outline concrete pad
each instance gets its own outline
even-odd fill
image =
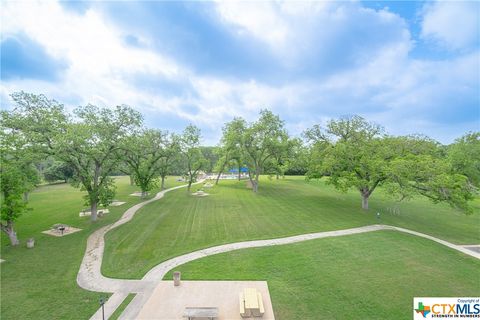
[[[100,216],[109,213],[109,209],[98,209],[97,211],[97,215]],[[80,217],[91,216],[91,211],[81,211],[79,214]]]
[[[209,196],[209,194],[205,192],[201,191],[198,191],[191,194],[191,195],[199,197],[202,197]]]
[[[51,230],[42,231],[42,233],[53,236],[58,237],[66,236],[67,235],[77,232],[81,231],[82,229],[77,228],[73,227],[68,227],[68,228],[64,230],[63,235],[62,232],[60,230],[50,229]]]
[[[113,201],[110,205],[111,206],[120,206],[126,203],[126,202],[117,201]]]
[[[0,259],[0,263],[3,263],[5,260],[4,259]]]
[[[141,197],[142,196],[142,192],[137,192],[139,191],[135,192],[129,195],[132,196],[136,196]]]
[[[218,320],[230,320],[253,319],[255,318],[241,318],[239,311],[239,294],[246,288],[255,288],[261,293],[265,311],[263,318],[256,317],[255,319],[274,320],[273,310],[267,283],[266,281],[182,281],[180,286],[175,287],[172,281],[161,281],[143,307],[136,319],[154,319],[161,320],[182,319],[183,314],[186,307],[216,307],[220,310]]]

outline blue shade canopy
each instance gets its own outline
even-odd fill
[[[248,172],[248,168],[244,167],[242,167],[241,169],[240,167],[240,172],[243,173],[244,173]],[[235,169],[230,169],[229,172],[232,173],[238,173],[238,168],[233,168]]]

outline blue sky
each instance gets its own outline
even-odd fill
[[[64,103],[68,109],[89,103],[110,107],[119,104],[128,104],[141,111],[148,126],[173,131],[180,131],[190,122],[202,129],[205,144],[217,144],[224,123],[237,115],[253,122],[261,108],[268,108],[280,115],[292,135],[297,135],[314,124],[324,124],[330,119],[345,115],[358,114],[385,127],[388,133],[399,135],[422,133],[447,144],[467,131],[480,130],[480,2],[411,1],[265,2],[144,2],[30,1],[28,2],[1,2],[1,77],[0,94],[2,108],[11,108],[9,93],[20,90],[44,94]]]

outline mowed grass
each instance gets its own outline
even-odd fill
[[[400,202],[384,193],[380,187],[374,192],[369,201],[370,207],[368,214],[375,215],[379,211],[381,219],[377,219],[378,223],[387,224],[410,229],[431,235],[448,241],[457,244],[480,244],[480,198],[476,197],[471,203],[473,210],[473,214],[469,215],[444,203],[435,204],[427,198],[419,196],[412,200]],[[355,206],[360,206],[361,202],[359,192],[355,191],[351,191],[347,193],[339,193],[330,186],[326,186],[324,180],[312,180],[309,184],[316,186],[327,194],[336,193],[336,198],[340,201],[351,203]],[[296,183],[304,183],[298,179],[293,181]]]
[[[179,266],[175,270],[182,271],[182,280],[267,280],[276,320],[295,319],[412,319],[412,311],[413,297],[445,297],[480,296],[480,261],[428,240],[392,231],[378,231],[376,232],[333,238],[319,239],[288,245],[240,250],[208,257]],[[172,280],[172,271],[164,279]]]
[[[301,177],[277,180],[262,179],[259,194],[254,194],[245,187],[245,181],[223,181],[217,186],[211,189],[204,189],[211,195],[206,197],[195,197],[182,190],[170,192],[160,201],[152,203],[141,209],[130,223],[122,226],[106,235],[106,248],[102,268],[104,274],[111,277],[126,278],[140,278],[155,265],[169,258],[199,249],[225,243],[247,240],[273,238],[305,233],[342,229],[381,223],[396,225],[427,233],[456,243],[479,243],[480,235],[479,230],[480,216],[477,203],[474,215],[467,216],[445,205],[435,205],[423,199],[418,199],[398,205],[393,200],[386,197],[378,190],[370,200],[371,208],[367,213],[360,208],[360,196],[357,192],[340,193],[321,181],[307,182]],[[400,215],[387,214],[387,207],[400,206]],[[380,221],[376,217],[376,211],[382,212]],[[201,187],[193,187],[193,191]]]
[[[109,318],[109,320],[116,320],[120,317],[122,313],[131,301],[135,298],[136,294],[129,294],[124,300],[118,307],[115,311]]]
[[[141,201],[139,197],[128,196],[133,192],[139,190],[136,186],[130,186],[128,177],[121,177],[116,179],[117,191],[116,199],[128,202],[120,207],[110,207],[110,213],[101,218],[95,223],[91,223],[88,217],[79,218],[79,212],[84,206],[83,193],[67,184],[48,185],[40,187],[31,193],[29,205],[32,210],[24,214],[16,223],[16,230],[21,242],[20,246],[14,248],[10,247],[8,238],[2,232],[1,241],[1,258],[7,261],[0,264],[1,286],[1,319],[87,319],[99,308],[99,298],[107,294],[91,292],[81,289],[76,283],[76,278],[86,245],[87,238],[92,232],[100,227],[118,220],[123,212],[132,205]],[[43,234],[40,231],[49,230],[54,223],[63,223],[82,229],[80,232],[58,238]],[[25,246],[26,238],[35,237],[35,248],[29,250]],[[174,178],[168,178],[168,186],[178,185]]]
[[[444,205],[434,205],[422,199],[400,204],[400,216],[383,213],[379,222],[374,214],[396,204],[377,191],[371,198],[371,209],[367,214],[361,210],[359,195],[354,192],[342,194],[320,181],[305,182],[302,178],[289,178],[279,181],[262,180],[260,193],[255,195],[244,187],[246,182],[222,181],[220,186],[206,190],[211,196],[200,198],[192,197],[183,189],[166,194],[165,198],[142,209],[133,221],[107,234],[107,249],[104,265],[107,274],[119,277],[140,277],[153,266],[167,258],[209,246],[236,241],[285,236],[303,233],[347,228],[376,223],[389,223],[428,233],[458,243],[479,243],[479,203],[477,199],[474,216],[466,216]],[[87,319],[97,310],[99,298],[107,295],[83,290],[76,285],[76,277],[84,252],[87,238],[92,232],[102,226],[116,221],[127,208],[142,200],[128,195],[139,188],[129,185],[127,176],[117,179],[117,199],[128,202],[122,206],[109,208],[111,212],[92,225],[88,217],[80,218],[77,213],[84,207],[81,191],[64,184],[39,187],[31,196],[29,205],[33,210],[23,215],[15,225],[22,245],[12,249],[5,234],[1,236],[1,258],[7,261],[0,264],[1,282],[1,319]],[[84,230],[61,238],[45,235],[40,232],[49,229],[54,223],[65,223]],[[36,241],[35,249],[25,249],[25,240],[33,236]],[[168,187],[180,184],[171,178],[166,181]],[[332,260],[332,268],[342,269]],[[305,268],[310,268],[307,260]],[[436,266],[432,266],[432,272],[436,270]],[[200,187],[194,186],[193,191]]]

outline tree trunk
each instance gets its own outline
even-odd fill
[[[248,173],[248,177],[252,188],[252,192],[254,189],[255,182],[252,176],[250,170]]]
[[[16,246],[19,245],[19,240],[18,240],[16,232],[12,230],[12,231],[8,233],[9,238],[12,246]]]
[[[161,179],[161,190],[164,190],[165,188],[165,176],[162,176]]]
[[[27,203],[29,200],[29,192],[24,192],[23,195],[23,201]]]
[[[187,178],[189,179],[188,182],[187,191],[190,192],[192,183],[193,183],[193,179],[191,177]]]
[[[147,197],[148,193],[147,191],[142,191],[141,196],[142,199],[145,199]]]
[[[279,175],[280,174],[276,173],[276,180],[279,180]]]
[[[89,193],[90,198],[91,200],[92,196],[91,192],[95,194],[94,195],[94,201],[91,201],[91,221],[93,222],[97,220],[97,205],[99,201],[99,197],[98,193],[100,189],[99,182],[98,182],[100,174],[101,168],[101,164],[97,161],[95,161],[95,173],[93,179],[93,185],[92,189]]]
[[[242,180],[241,179],[241,165],[239,165],[238,168],[238,181]]]
[[[134,179],[133,175],[129,175],[130,181],[130,185],[133,186],[134,184]]]
[[[97,202],[93,202],[91,205],[91,220],[92,222],[97,220]]]
[[[252,189],[254,193],[257,193],[258,191],[258,183],[257,181],[253,181],[252,185]]]
[[[0,225],[2,226],[2,230],[7,234],[10,240],[10,242],[12,246],[17,246],[19,243],[19,239],[18,241],[17,235],[13,228],[13,221],[7,221],[7,225]]]
[[[366,193],[362,193],[362,209],[367,210],[368,210],[368,203],[369,195]]]
[[[217,185],[219,181],[220,177],[224,170],[226,163],[226,161],[222,166],[222,167],[217,176],[215,184]]]
[[[258,190],[259,174],[257,173],[255,177],[255,179],[252,185],[254,193],[257,193],[258,191]]]

